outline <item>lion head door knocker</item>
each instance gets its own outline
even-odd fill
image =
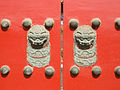
[[[70,27],[70,28],[74,30],[73,34],[74,44],[73,48],[74,50],[74,60],[75,64],[79,66],[80,67],[86,67],[94,65],[97,60],[97,53],[96,48],[97,50],[96,43],[96,32],[91,26],[87,25],[83,25],[79,26],[78,24],[79,22],[75,19],[71,19],[69,23]]]
[[[50,59],[50,43],[49,41],[50,37],[49,30],[52,29],[52,28],[54,24],[54,23],[53,19],[49,18],[48,20],[47,18],[44,24],[46,26],[40,25],[36,25],[32,26],[28,32],[27,33],[27,62],[32,66],[40,68],[41,67],[46,67],[44,66],[49,65]]]

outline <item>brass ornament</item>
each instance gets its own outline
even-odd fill
[[[30,18],[26,18],[22,21],[23,29],[26,30],[30,29],[30,28],[32,25],[32,20]]]
[[[29,66],[25,66],[23,70],[24,75],[28,76],[32,75],[33,71],[33,68]]]
[[[27,42],[28,40],[27,47],[27,60],[29,64],[35,67],[43,67],[49,64],[50,60],[50,48],[49,35],[49,31],[42,25],[35,25],[31,27],[27,34]]]
[[[10,20],[6,19],[3,19],[1,22],[1,27],[3,31],[5,31],[9,29],[10,25],[11,25]]]
[[[51,66],[47,67],[45,69],[45,75],[47,78],[51,78],[54,74],[55,73],[55,69]]]
[[[6,65],[3,65],[0,70],[1,70],[1,74],[4,75],[8,75],[8,74],[10,71],[10,67]]]
[[[80,26],[75,30],[73,34],[74,42],[74,47],[73,45],[74,51],[74,62],[80,67],[86,67],[94,65],[97,60],[97,56],[96,45],[96,31],[91,28],[91,27],[87,25],[83,25],[81,26]]]
[[[80,71],[79,67],[78,67],[75,65],[73,65],[70,69],[70,73],[72,77],[76,77],[79,73]]]
[[[28,32],[27,33],[27,61],[31,66],[41,68],[39,67],[44,67],[48,65],[49,65],[50,59],[50,37],[49,30],[53,27],[54,23],[53,19],[51,18],[49,18],[45,20],[45,23],[49,26],[51,27],[47,28],[43,25],[36,25],[32,26]]]

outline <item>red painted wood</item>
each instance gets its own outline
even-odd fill
[[[120,79],[117,79],[114,74],[114,68],[119,65],[120,65],[120,31],[117,31],[114,26],[114,22],[115,18],[120,17],[120,10],[119,12],[120,4],[119,6],[120,0],[65,0],[64,3],[64,23],[63,42],[63,58],[64,62],[63,73],[63,89],[66,90],[119,90],[120,88]],[[80,25],[89,25],[91,24],[91,20],[96,17],[101,18],[102,24],[98,30],[96,31],[97,33],[97,61],[95,65],[97,65],[101,67],[102,71],[101,76],[96,79],[92,77],[92,75],[91,71],[92,67],[82,68],[80,68],[80,72],[78,76],[76,78],[72,78],[70,75],[69,70],[72,65],[76,65],[75,64],[73,60],[73,31],[70,31],[68,24],[69,20],[73,18],[79,19]]]
[[[11,22],[11,26],[9,30],[5,32],[0,29],[0,66],[1,66],[5,64],[10,66],[11,70],[9,74],[6,78],[2,78],[4,77],[0,76],[0,90],[56,90],[60,89],[60,44],[60,9],[60,0],[4,0],[0,1],[0,20],[3,20],[1,19],[6,18],[10,20]],[[24,31],[22,25],[22,20],[25,18],[31,18],[33,22],[33,25],[38,24],[43,25],[44,22],[47,17],[53,18],[55,21],[55,23],[53,28],[50,32],[51,53],[51,57],[50,66],[53,66],[55,70],[55,74],[51,79],[47,79],[45,76],[44,72],[45,68],[34,68],[34,71],[31,77],[29,78],[25,78],[23,74],[23,70],[24,66],[28,65],[26,58],[27,57],[26,53],[27,45],[27,31]]]

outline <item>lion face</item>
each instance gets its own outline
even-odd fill
[[[31,28],[28,32],[27,35],[28,44],[29,43],[33,49],[40,49],[44,47],[45,46],[47,46],[45,45],[49,43],[49,31],[45,29],[45,27],[41,25],[35,25],[32,27]]]
[[[80,49],[89,49],[95,44],[96,40],[96,33],[91,27],[87,25],[82,25],[84,26],[79,26],[74,32],[73,38],[74,36],[74,41]]]

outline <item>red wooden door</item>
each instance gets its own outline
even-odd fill
[[[120,65],[120,54],[119,56],[120,50],[119,48],[120,44],[120,33],[119,29],[114,28],[117,27],[119,27],[119,20],[116,22],[118,22],[115,27],[115,20],[120,17],[120,11],[119,13],[120,4],[119,6],[120,1],[118,0],[73,0],[65,0],[64,3],[64,22],[63,41],[63,59],[64,63],[63,70],[63,89],[66,90],[119,90],[120,86],[120,84],[119,86],[120,81],[119,77],[114,73],[115,68]],[[94,18],[98,18],[101,20],[101,24],[99,28],[96,30],[95,31],[97,35],[96,36],[96,46],[97,59],[96,63],[91,66],[85,67],[86,66],[82,66],[82,67],[74,62],[74,53],[73,44],[74,46],[73,33],[77,30],[70,30],[69,21],[71,19],[75,19],[79,20],[79,26],[84,25],[89,25],[91,28],[91,20]],[[80,70],[79,73],[76,77],[72,77],[70,73],[70,69],[72,65],[76,65]],[[92,75],[92,70],[94,66],[99,66],[101,69],[101,73],[97,78]],[[119,70],[118,68],[117,74],[119,74]],[[72,25],[75,26],[76,24]]]
[[[7,76],[3,76],[1,73],[0,80],[0,90],[56,90],[60,89],[60,43],[60,9],[60,0],[2,0],[0,3],[1,8],[0,9],[0,20],[7,19],[11,22],[11,25],[8,30],[6,30],[0,29],[0,67],[2,67],[4,65],[8,65],[10,69],[10,71],[8,75]],[[33,72],[31,76],[29,77],[25,77],[23,73],[23,68],[28,65],[31,66],[27,61],[27,34],[29,30],[24,30],[22,25],[22,21],[26,18],[30,18],[32,21],[32,25],[31,27],[35,25],[43,25],[45,20],[48,18],[53,18],[54,22],[54,26],[49,32],[48,30],[50,37],[50,63],[44,67],[39,68],[35,67],[33,67]],[[55,72],[54,74],[51,78],[47,78],[45,75],[45,68],[51,66],[54,68]]]

